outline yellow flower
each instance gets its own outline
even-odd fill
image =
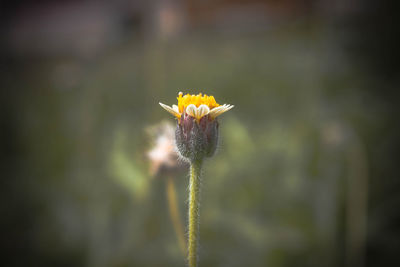
[[[196,119],[198,123],[202,117],[208,115],[211,120],[213,120],[218,116],[229,110],[235,106],[227,104],[222,105],[218,104],[215,100],[213,96],[203,95],[200,93],[197,95],[192,95],[188,94],[184,95],[180,91],[177,98],[178,102],[178,105],[172,105],[172,107],[161,103],[159,103],[162,107],[180,120],[183,114],[186,114]]]

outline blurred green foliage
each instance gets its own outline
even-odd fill
[[[370,107],[375,100],[363,89],[368,81],[367,76],[349,62],[332,30],[299,24],[294,27],[278,27],[267,32],[238,35],[225,35],[209,32],[186,35],[166,41],[136,39],[128,40],[93,60],[63,58],[38,60],[27,66],[22,80],[16,81],[14,87],[29,87],[18,99],[20,133],[25,151],[20,176],[26,178],[23,189],[31,203],[35,255],[38,265],[70,266],[185,266],[169,217],[165,193],[165,182],[162,178],[152,179],[148,173],[148,163],[145,155],[151,143],[144,131],[146,127],[170,116],[159,107],[158,102],[174,104],[178,91],[214,95],[219,103],[235,104],[235,108],[220,118],[221,140],[217,155],[206,163],[204,172],[201,213],[200,266],[343,266],[348,235],[346,208],[349,204],[346,191],[349,173],[362,173],[360,180],[368,179],[365,164],[352,165],[350,150],[365,156],[365,138],[378,127],[375,119],[380,117],[380,110]],[[181,213],[186,214],[188,176],[176,177]]]

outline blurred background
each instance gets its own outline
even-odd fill
[[[187,165],[166,172],[148,155],[156,142],[150,128],[164,120],[174,123],[173,117],[162,109],[157,103],[175,104],[178,91],[214,95],[218,102],[232,104],[236,107],[220,117],[220,147],[218,153],[205,164],[202,195],[200,237],[200,266],[382,266],[399,264],[400,240],[400,186],[396,156],[400,150],[397,100],[399,96],[398,7],[393,3],[383,1],[343,0],[264,0],[197,0],[27,1],[4,1],[0,4],[1,132],[2,149],[1,170],[1,263],[5,266],[186,266],[175,225],[186,224],[188,185]],[[168,181],[173,181],[177,206],[174,221],[168,201],[171,192]]]

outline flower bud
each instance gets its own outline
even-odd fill
[[[182,157],[192,162],[195,161],[201,160],[205,157],[209,157],[213,156],[216,150],[218,142],[218,123],[216,119],[212,120],[208,115],[202,117],[198,123],[196,119],[191,116],[184,114],[181,118],[181,123],[177,123],[177,126],[175,134],[177,148]]]
[[[157,124],[147,127],[146,131],[149,137],[152,142],[152,148],[147,152],[147,156],[149,160],[150,164],[150,174],[154,177],[161,177],[171,175],[176,175],[183,170],[184,165],[178,160],[179,156],[178,152],[175,148],[175,137],[174,135],[175,129],[173,124],[165,121],[164,121]]]

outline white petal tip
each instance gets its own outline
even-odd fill
[[[234,107],[234,105],[224,104],[224,105],[217,107],[211,110],[210,113],[209,113],[212,118],[215,118],[220,115],[228,111]]]
[[[161,106],[162,107],[167,111],[178,118],[182,117],[181,116],[181,115],[178,110],[174,109],[176,108],[171,108],[171,107],[160,102],[159,103]]]

